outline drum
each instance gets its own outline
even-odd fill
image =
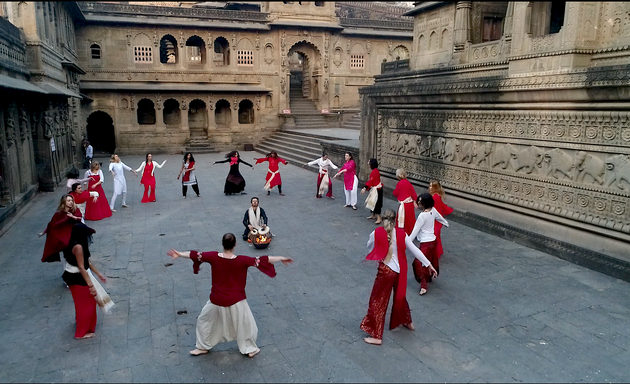
[[[263,249],[268,247],[271,240],[273,236],[268,226],[259,230],[255,230],[250,231],[249,239],[256,249]]]

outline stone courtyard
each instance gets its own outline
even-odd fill
[[[168,160],[164,168],[157,170],[157,203],[141,204],[140,178],[126,172],[129,209],[119,208],[111,218],[87,223],[97,231],[91,248],[94,262],[107,277],[106,288],[116,304],[109,315],[98,311],[97,337],[89,340],[74,341],[74,308],[70,293],[61,280],[61,265],[40,263],[45,238],[37,237],[52,216],[64,189],[39,194],[0,236],[0,345],[0,382],[496,382],[630,382],[630,307],[628,283],[498,238],[451,221],[451,227],[443,231],[444,255],[441,260],[441,274],[429,287],[428,295],[417,296],[418,285],[409,272],[407,297],[417,331],[386,329],[382,346],[365,345],[359,325],[366,311],[377,266],[364,262],[368,235],[375,227],[362,203],[366,195],[360,196],[357,212],[343,207],[342,182],[333,180],[335,200],[314,198],[315,174],[292,164],[281,167],[284,198],[275,191],[267,197],[262,190],[267,166],[240,167],[247,182],[247,195],[225,196],[222,187],[229,167],[225,164],[212,165],[222,154],[196,155],[201,199],[190,190],[187,199],[182,199],[180,182],[176,178],[182,161],[179,155],[155,155],[155,161]],[[210,265],[203,264],[199,275],[193,275],[191,261],[169,259],[167,249],[217,250],[224,232],[243,233],[242,218],[252,196],[259,196],[275,237],[268,250],[256,250],[239,238],[236,253],[251,255],[278,255],[294,257],[293,266],[277,265],[278,276],[272,279],[252,269],[247,288],[248,300],[258,325],[260,354],[250,360],[239,353],[235,342],[219,345],[206,356],[190,357],[188,351],[194,348],[196,318],[210,293]],[[124,156],[122,161],[136,169],[144,155]],[[110,199],[113,179],[106,172],[104,188]],[[243,160],[250,162],[261,155],[243,151]],[[396,208],[395,202],[388,198],[384,208]],[[107,168],[107,158],[96,158]]]

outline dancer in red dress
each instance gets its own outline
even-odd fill
[[[152,160],[152,154],[148,153],[145,160],[135,172],[143,172],[142,177],[140,183],[144,185],[144,194],[141,203],[155,202],[156,200],[155,190],[156,186],[156,180],[154,174],[155,168],[162,168],[167,161],[168,160],[164,160],[162,164],[158,164],[158,163]]]
[[[434,206],[437,211],[444,217],[452,213],[453,209],[444,203],[445,193],[439,181],[435,180],[432,180],[429,185],[429,192],[432,196],[434,200]],[[443,253],[443,249],[441,241],[441,230],[443,225],[438,221],[436,220],[434,230],[436,238],[436,254],[439,259]]]
[[[90,165],[90,170],[86,172],[85,177],[89,178],[88,187],[88,191],[94,191],[99,194],[99,198],[95,201],[88,199],[86,203],[86,211],[85,218],[86,220],[97,221],[112,216],[112,212],[102,186],[103,180],[103,173],[98,162],[94,161]]]
[[[284,196],[282,192],[282,183],[281,176],[279,172],[279,163],[288,164],[288,161],[278,157],[276,150],[271,152],[267,154],[265,158],[254,158],[256,164],[263,163],[261,162],[268,161],[269,163],[268,172],[266,176],[266,183],[263,188],[267,191],[267,195],[270,195],[270,191],[274,186],[278,186],[279,195]]]
[[[368,312],[359,326],[372,337],[363,338],[366,343],[378,345],[382,344],[382,339],[387,309],[392,290],[394,294],[394,302],[392,308],[390,322],[390,330],[402,325],[411,330],[415,329],[412,322],[409,306],[406,299],[407,269],[406,250],[412,252],[415,258],[414,262],[419,261],[429,269],[434,277],[437,273],[429,261],[415,246],[411,238],[405,234],[404,229],[395,227],[395,214],[393,210],[387,209],[383,216],[383,226],[378,228],[369,235],[368,247],[372,249],[365,259],[379,261],[378,271],[370,298]]]
[[[406,172],[400,168],[396,170],[396,176],[399,180],[393,192],[394,196],[397,197],[399,204],[398,212],[396,217],[397,227],[404,228],[407,235],[411,234],[415,223],[415,213],[414,208],[417,208],[417,195],[412,184],[407,178]]]

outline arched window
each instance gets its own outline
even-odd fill
[[[395,60],[405,60],[409,58],[409,53],[406,47],[405,47],[401,45],[399,46],[398,46],[394,49],[392,54]]]
[[[239,102],[238,117],[239,124],[254,124],[254,112],[253,103],[249,100],[246,99]]]
[[[186,41],[186,46],[188,62],[192,64],[205,64],[206,60],[206,55],[205,42],[200,37],[196,36],[192,36]]]
[[[163,119],[164,123],[168,126],[179,125],[181,122],[181,115],[178,101],[174,99],[168,99],[164,102],[163,115]]]
[[[145,125],[151,125],[156,123],[156,118],[155,109],[153,101],[147,99],[143,99],[138,102],[137,115],[138,124]]]
[[[188,112],[188,117],[189,125],[190,129],[206,129],[208,125],[207,122],[207,117],[206,104],[203,100],[195,99],[190,102]]]
[[[266,95],[265,100],[265,107],[267,108],[271,108],[273,107],[273,103],[272,96],[270,95]]]
[[[214,56],[213,61],[216,66],[228,66],[230,63],[230,55],[229,44],[227,40],[223,37],[218,37],[214,42]]]
[[[94,60],[100,60],[101,58],[101,49],[100,45],[96,44],[92,44],[90,47],[91,59]]]
[[[169,35],[165,35],[160,42],[160,62],[164,64],[176,64],[178,61],[177,40],[173,36]]]
[[[221,99],[216,103],[215,108],[215,122],[217,126],[225,126],[231,124],[231,115],[230,104],[226,99]]]

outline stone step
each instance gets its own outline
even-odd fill
[[[279,156],[299,166],[305,163],[313,160],[321,156],[320,151],[302,151],[289,148],[288,147],[280,148],[274,145],[272,146],[263,142],[256,146],[255,149],[256,151],[261,153],[266,154],[273,150],[279,153]]]
[[[307,142],[302,141],[294,139],[282,137],[277,137],[273,136],[265,139],[262,143],[269,146],[274,146],[278,148],[282,147],[286,147],[293,148],[299,150],[307,151],[312,152],[312,151],[319,152],[321,147],[319,144],[319,141],[315,141],[311,140]]]

